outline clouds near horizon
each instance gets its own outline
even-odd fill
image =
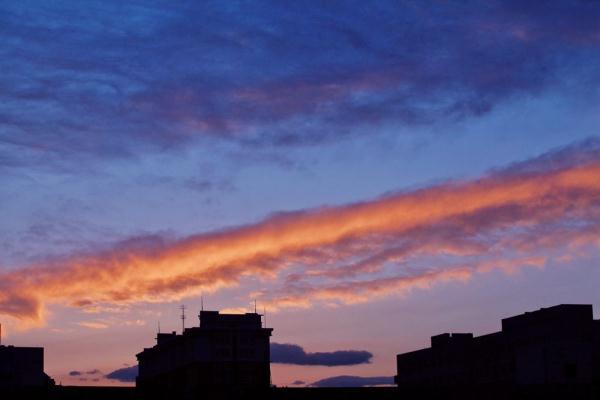
[[[295,344],[283,343],[285,344],[275,343],[270,344],[271,363],[319,366],[345,366],[369,363],[373,355],[369,351],[347,350],[341,350],[329,352],[321,352],[307,353],[302,347]]]
[[[356,376],[342,375],[322,379],[312,383],[310,386],[317,387],[353,387],[376,386],[381,386],[383,385],[390,386],[394,384],[394,376],[378,376],[368,377]]]
[[[133,365],[135,366],[121,368],[113,371],[104,376],[106,379],[115,380],[122,382],[135,382],[138,374],[138,365]]]

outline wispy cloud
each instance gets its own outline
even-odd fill
[[[74,376],[91,375],[99,375],[103,373],[98,369],[91,369],[93,370],[84,371],[86,372],[82,371],[74,370],[69,372],[69,376],[76,377]]]
[[[109,327],[109,325],[105,323],[101,322],[91,321],[83,321],[76,323],[79,325],[86,328],[95,329],[105,329]]]
[[[84,372],[88,375],[97,375],[103,373],[98,369],[94,369]]]
[[[84,5],[61,1],[3,3],[0,23],[6,30],[0,46],[1,64],[0,166],[83,170],[84,160],[134,156],[152,149],[170,149],[191,144],[199,137],[229,141],[244,145],[303,146],[372,132],[385,124],[403,125],[422,124],[481,116],[497,105],[516,96],[534,96],[561,83],[556,77],[568,74],[573,84],[592,86],[600,80],[597,69],[584,67],[598,61],[600,5],[596,2],[519,2],[515,1],[465,2],[458,4],[378,2],[367,9],[353,1],[307,8],[293,3],[266,2],[261,5],[240,3],[233,7],[207,3],[181,4],[102,2]]]
[[[277,214],[255,224],[195,235],[177,240],[169,240],[156,236],[133,238],[108,250],[78,254],[0,274],[0,313],[41,322],[45,304],[59,303],[82,307],[98,305],[172,300],[239,284],[245,277],[260,277],[270,290],[256,294],[272,309],[293,306],[307,307],[316,302],[328,304],[353,303],[393,294],[404,294],[414,288],[428,288],[437,283],[452,280],[466,281],[476,274],[498,269],[511,273],[524,266],[543,267],[550,256],[557,259],[567,254],[574,258],[587,248],[597,249],[600,242],[600,141],[591,140],[525,163],[516,164],[475,180],[449,182],[407,192],[400,192],[360,203]]]

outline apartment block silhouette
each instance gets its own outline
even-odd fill
[[[594,320],[592,306],[563,304],[503,319],[501,331],[476,337],[471,333],[446,333],[431,337],[431,347],[397,355],[397,371],[396,382],[400,388],[415,385],[493,385],[505,387],[519,385],[561,385],[582,386],[600,383],[600,320]]]
[[[0,389],[44,388],[54,383],[44,372],[44,349],[40,347],[21,347],[0,345]]]
[[[247,391],[268,390],[270,386],[270,337],[273,329],[263,327],[261,315],[256,313],[236,314],[221,314],[217,311],[201,311],[199,315],[200,323],[198,327],[187,328],[181,333],[158,333],[155,347],[145,349],[137,355],[139,366],[139,374],[136,383],[141,395],[148,398],[190,398],[202,393],[218,393],[234,390],[242,392]]]

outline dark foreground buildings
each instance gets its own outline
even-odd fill
[[[600,383],[600,320],[594,320],[592,305],[568,305],[564,304],[503,319],[501,331],[477,337],[470,333],[446,333],[431,337],[431,347],[398,355],[396,381],[400,389],[421,386],[456,386],[492,386],[500,388],[518,387],[589,388]]]
[[[333,388],[278,388],[270,385],[269,342],[272,330],[263,327],[260,314],[224,314],[214,311],[200,312],[200,326],[187,329],[181,334],[158,334],[156,345],[138,354],[139,374],[136,387],[100,387],[52,386],[52,382],[43,372],[43,349],[0,346],[0,399],[95,400],[191,399],[335,400],[450,399],[507,399],[600,399],[600,320],[593,320],[591,305],[559,305],[502,320],[502,331],[473,338],[472,334],[442,334],[431,338],[432,347],[397,356],[397,387]],[[35,392],[20,390],[10,392],[10,387],[27,387],[46,388]]]
[[[202,395],[226,393],[234,392],[238,393],[268,391],[270,386],[270,337],[273,329],[263,327],[260,314],[255,313],[237,314],[221,314],[217,311],[201,311],[199,316],[200,322],[199,327],[188,328],[180,335],[174,333],[157,335],[157,343],[154,347],[145,349],[137,355],[139,366],[139,373],[136,384],[141,395],[148,398],[197,398]]]
[[[20,347],[0,345],[0,391],[31,390],[44,389],[54,384],[54,381],[47,376],[44,372],[44,349],[40,347]]]

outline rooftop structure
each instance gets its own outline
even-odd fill
[[[139,373],[136,384],[142,393],[154,398],[179,396],[181,398],[189,398],[203,392],[209,392],[225,388],[250,389],[270,388],[270,353],[269,340],[273,329],[262,327],[261,315],[256,313],[236,314],[221,314],[217,311],[201,311],[199,315],[200,323],[198,327],[185,328],[182,334],[173,333],[158,333],[156,345],[151,348],[147,348],[137,355],[139,366]]]

